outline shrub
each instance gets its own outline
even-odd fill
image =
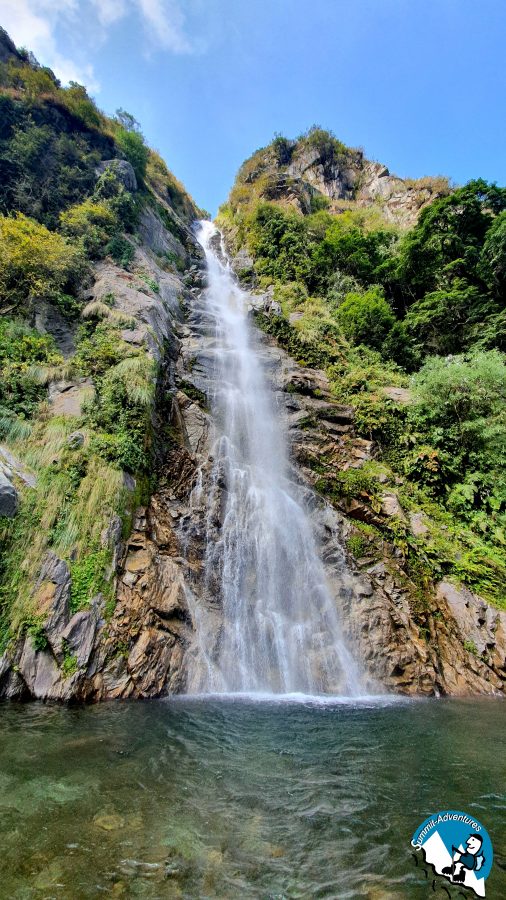
[[[116,230],[118,225],[117,216],[106,202],[87,199],[82,202],[71,207],[60,216],[62,231],[67,237],[78,239],[86,253],[92,257],[99,257],[109,239]]]
[[[95,104],[89,96],[85,87],[73,81],[70,81],[69,87],[59,92],[58,96],[60,100],[72,114],[78,118],[89,128],[100,128],[103,122],[103,118]]]
[[[119,178],[113,161],[100,176],[97,180],[93,194],[94,201],[107,201],[107,204],[127,231],[134,231],[138,221],[138,207],[131,193],[127,191],[123,183]]]
[[[389,304],[380,288],[372,288],[363,293],[350,293],[338,308],[336,314],[340,325],[345,335],[357,344],[364,344],[374,349],[380,350],[395,321],[395,317]]]
[[[111,561],[111,551],[106,549],[100,549],[89,552],[70,564],[71,586],[70,605],[73,613],[86,607],[97,594],[103,592],[107,585],[105,572]]]
[[[57,365],[63,361],[56,349],[52,337],[48,335],[41,335],[22,321],[0,318],[0,413],[7,410],[18,416],[30,417],[45,394],[45,389],[40,382],[34,369],[35,364],[50,365]]]
[[[92,334],[87,334],[85,328],[81,333],[81,338],[78,343],[73,362],[78,372],[83,375],[101,376],[125,357],[130,350],[130,346],[121,340],[118,328],[110,327],[112,326],[107,321],[99,323]]]
[[[105,252],[113,258],[116,263],[126,269],[132,261],[135,255],[135,249],[131,242],[129,241],[121,235],[115,235],[108,243],[105,248]]]
[[[13,217],[0,216],[0,302],[7,310],[28,308],[41,298],[48,299],[64,291],[72,292],[82,279],[87,271],[85,260],[80,248],[72,244],[63,236],[49,231],[46,227],[20,213]]]
[[[136,131],[130,130],[126,130],[123,126],[119,126],[115,131],[115,141],[121,151],[132,166],[138,179],[142,181],[146,175],[146,169],[148,160],[149,150],[142,135]]]

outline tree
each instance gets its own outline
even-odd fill
[[[368,285],[378,280],[375,273],[384,260],[395,236],[392,232],[380,229],[367,232],[357,223],[352,215],[344,213],[327,228],[323,241],[319,242],[313,252],[311,269],[314,286],[326,288],[337,269],[358,279],[362,284]]]
[[[349,293],[337,310],[337,317],[344,334],[356,344],[362,344],[379,350],[396,321],[392,310],[381,289],[376,286],[363,293]]]
[[[492,291],[499,297],[505,300],[506,286],[506,211],[503,211],[495,220],[487,232],[481,254],[480,265],[480,272]]]
[[[435,201],[423,210],[416,225],[404,238],[399,249],[398,275],[403,286],[408,304],[428,292],[448,287],[455,277],[465,278],[469,283],[479,286],[480,282],[477,267],[486,234],[496,215],[506,208],[506,189],[498,188],[480,179],[469,183],[448,196]]]

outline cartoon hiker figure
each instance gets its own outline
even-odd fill
[[[471,834],[466,841],[466,848],[468,849],[463,851],[453,845],[453,860],[452,865],[442,869],[443,874],[449,876],[452,882],[464,884],[467,870],[477,872],[483,867],[486,858],[480,853],[483,841],[479,835]]]

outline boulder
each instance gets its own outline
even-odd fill
[[[72,449],[77,449],[81,448],[84,444],[85,438],[83,432],[76,431],[71,433],[67,439],[67,445]]]
[[[93,384],[90,379],[83,378],[76,381],[66,382],[67,381],[51,382],[49,389],[49,400],[52,406],[52,411],[53,415],[81,417],[84,403],[92,399],[94,395],[94,389]]]
[[[10,518],[14,517],[17,511],[19,502],[18,498],[18,494],[14,486],[11,481],[4,472],[0,470],[0,516],[4,516]]]
[[[411,512],[409,516],[410,529],[414,537],[420,537],[426,535],[429,530],[426,521],[426,515],[422,512]]]
[[[253,274],[254,266],[254,262],[253,258],[245,248],[241,248],[237,254],[231,259],[231,267],[236,275]]]
[[[386,386],[382,388],[382,393],[388,398],[395,402],[404,405],[409,405],[412,401],[412,393],[408,389],[392,386]]]
[[[385,492],[382,497],[382,501],[381,510],[383,514],[389,517],[398,519],[401,521],[406,522],[406,516],[397,496],[397,495],[391,492]]]
[[[117,178],[123,185],[127,191],[132,192],[137,191],[137,181],[134,169],[127,160],[113,159],[111,160],[104,160],[99,163],[95,171],[99,178],[107,169],[113,171]]]
[[[12,454],[10,450],[4,445],[0,445],[0,469],[10,480],[13,474],[29,487],[35,487],[37,480],[35,475],[26,469],[20,460]]]

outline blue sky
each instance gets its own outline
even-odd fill
[[[458,184],[477,176],[506,185],[506,68],[504,62],[506,39],[506,3],[502,0],[211,0],[1,0],[0,21],[18,43],[32,48],[41,62],[51,65],[64,81],[72,78],[86,83],[102,109],[111,114],[120,105],[137,117],[149,143],[156,147],[199,204],[213,212],[226,197],[241,161],[279,132],[292,138],[314,123],[331,129],[343,142],[364,148],[368,157],[379,160],[400,176],[447,175]]]

